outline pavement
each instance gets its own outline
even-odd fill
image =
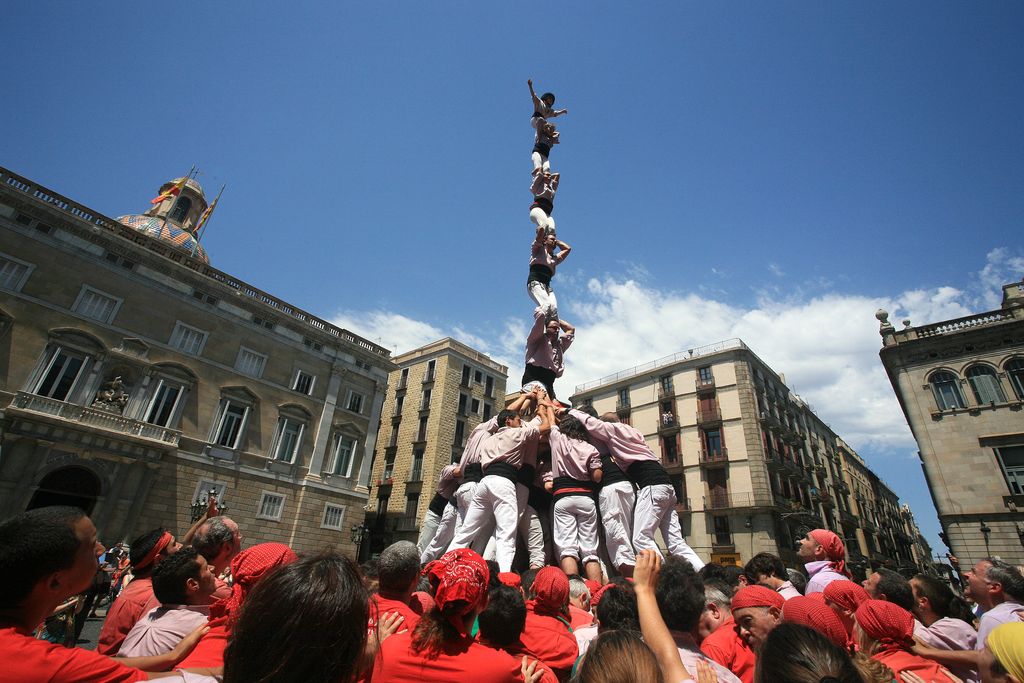
[[[106,617],[107,611],[106,607],[96,609],[97,616],[88,618],[77,642],[78,647],[88,650],[96,650],[99,634]]]

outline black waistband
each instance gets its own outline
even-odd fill
[[[544,197],[539,197],[535,196],[534,201],[530,208],[538,207],[542,209],[548,216],[552,215],[553,209],[553,202],[551,199]]]
[[[592,498],[597,487],[592,481],[583,481],[564,476],[554,477],[553,484],[553,496],[556,501],[565,497],[582,495]]]
[[[532,486],[535,478],[535,466],[533,465],[523,464],[518,471],[517,480],[518,482],[528,487]]]
[[[538,281],[546,285],[550,284],[550,281],[553,276],[553,271],[547,266],[540,264],[531,264],[528,278],[528,282],[534,281]]]
[[[482,466],[481,466],[480,462],[467,464],[463,472],[463,482],[474,482],[479,483],[483,476]]]
[[[663,484],[671,485],[671,481],[666,470],[659,462],[652,460],[646,460],[633,463],[627,468],[626,475],[639,488],[643,488],[647,486]]]
[[[628,481],[628,477],[616,463],[610,454],[601,454],[602,470],[602,476],[601,487],[625,481]]]
[[[439,515],[443,513],[445,507],[449,502],[449,500],[439,493],[435,493],[429,505],[428,509],[432,512]]]
[[[514,483],[518,480],[519,469],[512,465],[506,462],[493,462],[484,469],[484,476],[499,476],[508,479]]]
[[[550,152],[551,145],[543,143],[537,142],[534,147],[533,151],[537,152],[546,157],[548,157]]]
[[[552,496],[544,488],[538,487],[530,487],[529,491],[528,500],[529,505],[536,511],[546,511],[550,508],[552,501]]]

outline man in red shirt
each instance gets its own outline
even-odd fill
[[[525,652],[535,657],[550,668],[560,680],[566,680],[579,654],[579,647],[568,623],[569,580],[559,567],[547,566],[537,572],[530,590],[534,597],[527,601],[527,617],[521,639]]]
[[[756,658],[752,649],[739,635],[731,611],[732,588],[723,582],[712,579],[704,582],[705,599],[706,603],[696,630],[701,651],[711,659],[728,669],[744,683],[753,683]]]
[[[375,629],[380,615],[392,612],[398,612],[404,619],[400,629],[406,628],[413,629],[421,617],[410,605],[410,600],[418,582],[420,571],[420,555],[416,545],[408,541],[399,541],[387,547],[378,558],[378,572],[379,584],[378,593],[371,597],[370,611],[368,629]]]
[[[142,617],[160,604],[153,594],[151,575],[156,566],[163,558],[174,554],[181,546],[172,534],[165,529],[159,528],[151,531],[137,538],[131,543],[130,558],[134,579],[121,592],[110,608],[100,633],[96,650],[99,654],[115,655],[129,632]]]

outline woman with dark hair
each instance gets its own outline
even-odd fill
[[[395,634],[382,643],[375,662],[372,680],[390,683],[462,683],[470,680],[476,683],[535,683],[540,677],[536,664],[488,647],[473,639],[470,634],[477,617],[486,607],[490,572],[484,560],[469,548],[460,548],[447,553],[438,560],[428,564],[424,571],[436,587],[434,607],[422,617],[414,630]]]
[[[758,656],[755,672],[755,683],[775,683],[783,681],[790,683],[819,683],[826,680],[830,683],[863,683],[860,673],[844,650],[817,631],[805,626],[791,623],[782,623],[769,633]]]
[[[359,674],[359,664],[367,639],[367,629],[354,626],[367,623],[369,614],[368,597],[356,563],[340,554],[326,553],[277,568],[258,583],[247,597],[224,654],[224,683],[266,683],[301,680],[305,683],[351,683]]]
[[[598,514],[595,500],[596,486],[602,480],[602,464],[599,452],[590,442],[587,430],[577,418],[567,414],[548,432],[551,452],[551,473],[545,486],[554,496],[552,526],[555,549],[562,569],[567,575],[579,574],[581,562],[587,579],[601,581],[603,577],[597,553],[599,544],[597,524]],[[541,403],[540,410],[551,412],[551,404]]]

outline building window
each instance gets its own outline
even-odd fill
[[[404,407],[404,402],[405,394],[400,395],[396,396],[394,415],[399,416],[401,415]]]
[[[171,427],[176,420],[176,409],[184,392],[181,384],[160,378],[147,411],[146,422],[160,426]]]
[[[492,407],[490,403],[484,403],[483,406],[482,420],[486,421],[490,419],[492,415]]]
[[[1004,367],[1006,373],[1010,380],[1012,388],[1018,399],[1024,400],[1024,359],[1016,358],[1007,362]]]
[[[356,445],[356,440],[338,433],[335,439],[334,451],[330,466],[328,471],[332,474],[346,478],[351,477],[351,472],[353,464]]]
[[[175,202],[172,210],[169,216],[169,220],[180,224],[184,222],[191,208],[192,203],[190,198],[186,196],[179,196]]]
[[[430,406],[431,394],[432,394],[431,389],[423,389],[420,410],[428,410]]]
[[[494,377],[487,375],[485,382],[485,396],[489,398],[493,398],[494,394]]]
[[[349,393],[347,403],[347,410],[356,413],[361,413],[364,397],[360,394],[350,390]]]
[[[467,415],[467,406],[469,398],[466,394],[460,393],[458,405],[458,415]]]
[[[315,382],[315,376],[300,370],[297,370],[291,389],[305,395],[311,395]]]
[[[321,524],[321,528],[333,530],[344,530],[343,523],[344,519],[345,507],[328,503],[325,506]]]
[[[462,369],[461,384],[468,387],[470,383],[471,367],[465,364]]]
[[[384,468],[382,476],[383,483],[387,484],[393,476],[395,455],[392,453],[388,453],[385,458]]]
[[[731,530],[730,532],[729,518],[724,516],[714,516],[714,521],[715,545],[732,545]]]
[[[208,333],[204,331],[185,324],[179,321],[177,322],[170,339],[170,345],[175,348],[185,353],[193,355],[198,355],[202,352]]]
[[[236,360],[235,369],[242,373],[255,378],[261,377],[265,367],[267,356],[248,349],[241,346]]]
[[[624,408],[630,407],[630,403],[629,388],[623,388],[618,390],[617,395],[617,407]]]
[[[474,373],[474,383],[479,384],[483,383],[483,372],[477,369]]]
[[[430,360],[427,365],[427,368],[424,380],[424,382],[432,382],[435,380],[436,364],[436,360]]]
[[[54,351],[40,379],[32,393],[62,401],[66,400],[74,388],[81,374],[87,358],[85,354],[69,350],[58,346]]]
[[[290,463],[294,462],[299,449],[305,425],[301,421],[291,417],[281,417],[279,421],[274,452],[274,460]]]
[[[400,379],[397,389],[402,389],[406,388],[408,382],[409,368],[403,368],[401,372]]]
[[[417,434],[417,441],[425,441],[427,433],[427,416],[422,416],[419,420],[419,424]]]
[[[416,517],[419,499],[419,493],[411,493],[406,496],[405,516],[410,519],[414,519]]]
[[[481,403],[479,399],[473,398],[471,402],[471,413],[475,415],[480,413],[480,405]]]
[[[465,441],[465,434],[466,422],[463,420],[457,420],[455,428],[454,445],[460,447],[464,445]]]
[[[279,521],[282,515],[285,498],[283,495],[263,491],[261,497],[256,518],[274,521]]]
[[[703,431],[703,438],[707,455],[720,455],[722,452],[722,440],[720,430],[716,429],[712,429]]]
[[[422,480],[422,469],[424,454],[424,449],[418,448],[413,450],[412,467],[410,474],[409,481],[413,482]]]
[[[662,439],[663,445],[662,449],[665,461],[669,463],[675,463],[678,459],[678,451],[675,437],[667,437]]]
[[[985,365],[975,365],[965,372],[977,403],[981,405],[995,403],[1006,403],[1006,398],[994,369]]]
[[[249,406],[242,404],[230,399],[223,399],[214,434],[215,434],[214,442],[218,445],[230,449],[236,449],[241,447],[244,428],[249,411]]]
[[[714,384],[714,379],[711,366],[706,366],[704,367],[698,368],[698,377],[700,384],[705,385]]]
[[[1018,496],[1024,495],[1024,445],[1000,447],[996,449],[1000,465],[1012,496]]]
[[[72,310],[85,317],[104,323],[112,322],[123,300],[120,299],[83,285]]]
[[[671,394],[673,390],[673,381],[671,375],[664,375],[659,378],[659,384],[663,394]]]
[[[965,402],[959,386],[959,380],[953,373],[946,371],[937,371],[929,379],[939,410],[961,409],[965,407]]]
[[[0,288],[16,292],[21,290],[35,266],[32,264],[13,257],[6,254],[0,253]]]

